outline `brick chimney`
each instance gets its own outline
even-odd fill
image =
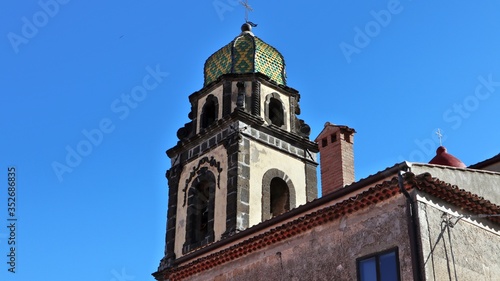
[[[354,182],[354,160],[353,143],[355,130],[346,126],[334,125],[327,122],[324,128],[315,141],[318,145],[320,156],[320,164],[321,176],[322,194],[323,196],[341,188]]]

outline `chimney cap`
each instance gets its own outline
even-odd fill
[[[329,122],[326,122],[323,129],[318,135],[315,140],[315,142],[317,142],[321,140],[324,136],[325,133],[331,133],[332,130],[336,128],[337,128],[343,131],[347,131],[353,134],[356,133],[355,129],[349,127],[345,125],[336,125]]]

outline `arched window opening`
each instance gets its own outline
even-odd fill
[[[262,179],[262,215],[261,219],[264,221],[288,211],[296,207],[296,194],[294,185],[292,181],[282,170],[272,168],[265,172]]]
[[[280,127],[285,124],[284,123],[284,115],[283,106],[281,102],[277,99],[275,98],[271,98],[269,102],[269,120],[270,118],[272,124],[277,126]]]
[[[183,251],[185,253],[213,241],[214,239],[214,216],[215,194],[215,187],[216,183],[214,174],[205,167],[198,171],[199,176],[193,181],[188,193],[187,219],[186,224],[186,236]]]
[[[216,97],[212,95],[211,95],[207,97],[204,107],[203,105],[201,120],[201,128],[204,129],[208,127],[216,121],[218,117],[218,102]]]
[[[270,186],[270,212],[272,217],[277,216],[289,210],[290,208],[290,202],[289,189],[286,183],[283,179],[279,178],[272,178]]]
[[[189,243],[195,243],[201,241],[206,237],[208,233],[209,209],[209,183],[206,181],[201,181],[195,188],[191,188],[192,204],[190,204],[191,211],[189,221],[190,227],[190,239]]]

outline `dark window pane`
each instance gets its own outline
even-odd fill
[[[376,270],[376,261],[375,257],[367,259],[366,259],[359,262],[359,268],[360,280],[363,281],[377,281]]]
[[[283,179],[279,178],[272,178],[270,185],[270,209],[272,217],[282,214],[290,209],[289,205],[289,191],[288,187],[286,183]]]
[[[390,252],[379,257],[379,261],[380,271],[381,281],[398,281],[398,271],[396,259],[396,253],[394,252]]]
[[[201,128],[206,128],[216,121],[216,111],[217,109],[214,101],[212,100],[208,100],[210,101],[207,101],[203,108],[203,112],[202,123]]]
[[[281,126],[284,125],[284,116],[283,107],[280,101],[274,98],[270,98],[269,109],[269,118],[273,124],[277,126]]]

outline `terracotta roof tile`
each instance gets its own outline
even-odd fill
[[[265,247],[300,234],[310,229],[363,209],[369,206],[388,199],[401,193],[397,178],[395,177],[388,181],[385,181],[343,201],[310,213],[300,216],[292,221],[274,227],[261,234],[249,238],[225,249],[217,251],[206,256],[195,259],[186,264],[166,269],[163,273],[166,279],[173,281],[180,280],[249,254]],[[483,198],[433,177],[428,172],[417,176],[407,172],[404,176],[404,186],[406,190],[416,189],[448,202],[466,211],[477,214],[500,214],[500,206],[493,204]],[[491,221],[500,223],[500,217],[486,217]]]

